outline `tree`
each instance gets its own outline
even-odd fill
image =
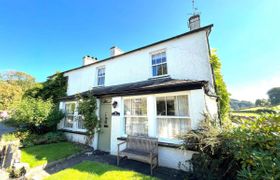
[[[229,93],[228,93],[226,85],[223,79],[223,77],[221,71],[221,63],[219,58],[216,53],[216,49],[211,52],[210,62],[214,72],[215,82],[216,92],[219,97],[219,106],[220,116],[222,124],[226,125],[228,123],[229,119],[230,101]]]
[[[271,89],[267,92],[267,93],[269,97],[269,99],[271,103],[271,105],[276,105],[280,104],[280,87],[275,87]]]
[[[14,102],[16,102],[20,101],[23,93],[21,87],[17,85],[12,85],[4,81],[0,81],[0,110],[8,110]]]
[[[16,85],[22,88],[22,91],[25,91],[31,88],[36,84],[35,79],[35,78],[28,74],[23,72],[15,71],[6,71],[8,72],[1,73],[0,76],[0,81],[4,81],[12,85]]]
[[[11,117],[12,120],[19,126],[37,133],[44,133],[53,130],[55,130],[58,122],[64,117],[64,114],[58,110],[58,108],[54,105],[50,99],[46,101],[39,98],[33,98],[28,97],[24,98],[19,102],[13,105],[13,109]]]
[[[35,98],[40,98],[44,100],[53,99],[51,100],[55,103],[57,103],[59,102],[59,98],[66,96],[67,86],[67,78],[61,73],[57,72],[56,74],[48,78],[47,81],[44,82],[40,84],[38,84],[33,88],[29,90],[25,93],[25,96],[27,96]]]
[[[34,78],[32,76],[27,74],[23,72],[13,71],[8,71],[6,72],[0,73],[0,110],[9,110],[13,103],[15,103],[21,100],[24,93],[26,91],[31,88],[33,88],[36,83]]]
[[[269,106],[270,105],[268,100],[266,99],[257,99],[255,103],[255,106],[260,107]]]

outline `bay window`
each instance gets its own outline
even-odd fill
[[[189,113],[188,96],[186,95],[179,95],[177,96],[164,96],[158,97],[156,98],[157,120],[158,137],[161,138],[172,139],[176,139],[178,135],[180,135],[186,132],[191,129],[190,128],[191,122],[189,117]]]
[[[124,108],[125,128],[125,134],[130,135],[135,135],[144,136],[148,135],[148,127],[147,108],[147,99],[142,97],[140,98],[128,98],[124,100]]]

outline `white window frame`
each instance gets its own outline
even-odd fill
[[[106,71],[106,67],[104,66],[99,66],[101,67],[97,67],[96,70],[96,85],[99,87],[105,86]],[[104,80],[103,83],[105,84],[100,85],[98,84],[99,80],[99,78],[102,78],[103,76]],[[104,75],[100,76],[99,77],[99,72],[98,71],[102,69],[104,69]]]
[[[74,101],[68,101],[66,102],[65,103],[64,109],[65,115],[65,117],[63,123],[63,129],[72,129],[76,128],[73,126],[75,126],[74,121],[75,123],[75,118],[76,106],[76,102]],[[74,104],[75,106],[73,114],[72,113],[73,119],[72,124],[72,128],[71,127],[67,127],[65,126],[66,116],[69,115],[65,113],[67,113],[66,108],[66,106],[69,104]]]
[[[75,106],[73,114],[73,124],[72,128],[70,127],[65,127],[65,123],[64,125],[66,118],[67,114],[66,114],[64,119],[63,122],[63,129],[75,130],[80,131],[86,131],[86,129],[84,128],[79,128],[79,120],[78,118],[82,117],[83,119],[82,114],[81,116],[78,112],[78,107],[79,105],[77,101],[68,101],[64,103],[64,112],[66,112],[66,108],[67,104],[75,104]]]
[[[158,137],[160,141],[165,142],[169,142],[178,143],[182,142],[177,138],[167,138],[159,137],[158,128],[158,118],[168,118],[173,119],[171,118],[178,119],[189,119],[190,123],[190,130],[192,125],[191,110],[191,103],[190,105],[191,100],[191,96],[189,91],[183,91],[183,92],[165,93],[159,94],[155,94],[155,109],[156,133],[156,137]],[[165,115],[167,116],[158,116],[157,113],[157,98],[162,97],[168,97],[181,96],[185,96],[183,95],[187,96],[188,108],[188,116],[171,116]]]
[[[156,78],[161,77],[168,76],[168,64],[167,55],[168,57],[166,49],[162,49],[160,50],[154,51],[150,53],[150,57],[151,69],[151,74],[152,78]],[[154,76],[153,73],[153,67],[155,66],[164,65],[162,64],[166,64],[166,71],[167,73],[162,75],[158,75]],[[161,53],[165,53],[166,61],[167,62],[157,64],[153,64],[152,62],[153,58],[153,55],[156,55]]]
[[[123,97],[123,109],[122,107],[123,111],[123,134],[126,138],[128,135],[126,132],[126,126],[125,119],[128,117],[132,117],[132,118],[134,117],[147,118],[148,127],[147,132],[148,137],[149,135],[149,124],[148,109],[148,103],[147,98],[148,96],[146,95],[142,95],[144,96],[129,96]],[[147,110],[146,108],[146,115],[126,115],[124,111],[125,111],[125,100],[132,99],[138,99],[141,98],[145,98],[146,100],[146,104],[147,102],[146,106]]]

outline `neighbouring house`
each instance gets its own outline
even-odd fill
[[[93,142],[93,147],[99,150],[108,152],[116,156],[117,150],[117,144],[126,139],[127,135],[137,135],[141,136],[146,135],[159,138],[159,165],[174,168],[178,168],[178,162],[190,159],[195,152],[191,151],[183,151],[177,148],[181,142],[177,137],[191,129],[196,129],[200,122],[204,118],[203,114],[208,113],[214,118],[218,118],[218,113],[217,98],[215,94],[214,79],[212,69],[210,63],[210,48],[208,38],[213,25],[209,25],[204,27],[200,27],[200,22],[199,15],[194,15],[189,20],[190,31],[161,41],[157,42],[126,52],[114,46],[110,50],[110,57],[102,60],[98,60],[89,56],[84,57],[82,66],[62,72],[68,79],[68,83],[67,96],[62,98],[60,102],[60,108],[65,111],[66,117],[59,123],[58,128],[64,131],[70,140],[84,143],[86,139],[83,121],[77,110],[78,103],[75,98],[77,94],[82,94],[92,90],[97,99],[98,108],[97,113],[101,123],[101,131],[95,135]]]

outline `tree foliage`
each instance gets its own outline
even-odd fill
[[[269,99],[271,103],[271,105],[276,105],[280,104],[280,87],[277,87],[270,89],[267,93],[269,97]]]
[[[30,75],[27,74],[23,72],[12,71],[8,71],[0,74],[0,110],[9,110],[13,103],[16,103],[21,100],[22,97],[25,91],[29,89],[34,87],[35,83],[35,79]]]
[[[192,170],[197,179],[276,179],[280,179],[280,116],[279,114],[265,114],[253,120],[251,119],[244,119],[238,118],[235,120],[236,126],[231,129],[220,129],[210,122],[214,122],[206,119],[202,124],[198,130],[194,130],[183,136],[184,143],[183,148],[199,151],[199,154],[194,154],[190,162],[192,165]]]
[[[89,144],[92,142],[92,138],[94,137],[95,132],[98,125],[98,118],[96,114],[97,106],[96,102],[96,98],[94,97],[92,92],[89,92],[87,96],[83,97],[80,97],[79,105],[78,108],[79,114],[81,114],[83,116],[85,128],[87,129],[87,133],[88,137],[87,143]]]
[[[14,102],[16,102],[20,101],[23,93],[21,87],[17,85],[12,85],[4,81],[0,81],[0,110],[8,110]]]
[[[229,119],[230,101],[229,92],[228,94],[227,88],[222,76],[221,67],[222,66],[219,58],[216,53],[216,50],[213,50],[211,55],[210,62],[212,66],[214,73],[215,81],[215,85],[217,94],[219,97],[219,106],[220,116],[221,120],[224,125],[228,123]]]
[[[263,107],[271,105],[270,104],[270,102],[266,99],[257,99],[255,102],[255,106],[259,107]]]
[[[56,74],[48,78],[47,81],[44,82],[40,84],[38,84],[33,88],[29,90],[25,93],[25,96],[29,96],[35,98],[40,98],[44,100],[53,99],[51,100],[55,103],[57,103],[59,102],[59,98],[62,97],[66,96],[67,86],[67,78],[61,73],[57,72]]]
[[[20,86],[23,92],[31,88],[36,84],[35,79],[35,78],[28,74],[23,72],[15,71],[6,71],[8,72],[1,73],[0,76],[0,81],[4,81],[11,85]]]
[[[43,100],[39,98],[35,99],[36,98],[32,98],[28,97],[30,98],[24,98],[18,103],[14,104],[13,111],[11,117],[12,121],[13,121],[19,126],[22,128],[30,130],[37,133],[44,133],[53,130],[55,130],[58,122],[64,117],[63,113],[59,111],[57,107],[53,104],[51,100]]]

